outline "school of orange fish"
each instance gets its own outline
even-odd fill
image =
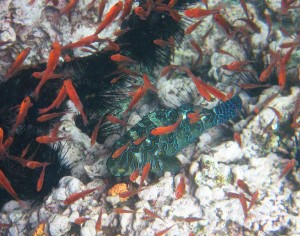
[[[183,12],[177,12],[173,8],[177,1],[170,0],[168,4],[163,4],[161,0],[147,0],[146,8],[139,6],[132,9],[133,0],[119,1],[110,8],[106,14],[102,17],[107,0],[102,0],[99,4],[98,10],[99,18],[103,18],[94,33],[77,41],[63,46],[57,41],[53,41],[46,68],[43,72],[36,72],[32,75],[40,80],[32,95],[37,101],[41,89],[48,80],[65,77],[63,74],[54,74],[62,51],[90,45],[95,42],[107,41],[110,47],[117,51],[120,46],[108,38],[100,39],[98,35],[118,18],[119,22],[124,21],[132,11],[143,20],[147,20],[151,11],[168,12],[176,21],[180,21],[184,17],[196,20],[186,28],[185,34],[189,35],[202,23],[204,18],[212,15],[215,23],[221,28],[228,38],[233,39],[238,32],[246,36],[251,32],[260,32],[260,28],[254,21],[252,13],[248,11],[245,0],[239,0],[246,16],[236,20],[245,22],[245,27],[235,27],[227,21],[221,13],[229,4],[222,3],[212,8],[208,8],[208,1],[201,0],[206,8],[194,7]],[[3,131],[0,126],[0,155],[15,161],[28,168],[42,168],[36,191],[41,191],[46,168],[50,163],[42,163],[24,159],[30,144],[25,148],[20,157],[12,157],[6,153],[13,141],[14,135],[19,127],[24,121],[30,108],[33,104],[29,97],[25,97],[19,108],[19,113],[7,139],[5,141]],[[290,59],[292,54],[300,45],[300,33],[295,38],[278,46],[282,49],[288,49],[284,56],[279,49],[276,53],[269,49],[270,61],[259,77],[260,82],[266,82],[274,71],[276,71],[280,88],[284,90],[286,83],[286,66]],[[64,82],[56,98],[50,106],[39,110],[38,122],[44,122],[53,118],[62,116],[67,112],[53,113],[47,113],[53,109],[60,106],[67,96],[72,101],[82,117],[85,126],[89,123],[88,118],[85,114],[83,106],[70,78],[64,78]],[[185,66],[170,65],[162,69],[161,77],[178,70],[185,72],[194,82],[200,95],[210,102],[212,96],[224,101],[233,97],[234,91],[226,94],[201,80],[192,73],[191,69]],[[258,191],[252,193],[246,183],[242,180],[238,180],[236,185],[252,198],[247,198],[244,193],[227,193],[227,197],[239,199],[244,213],[244,220],[248,218],[248,213],[258,200]],[[132,110],[149,89],[155,92],[158,90],[151,84],[147,75],[143,75],[144,84],[132,93],[132,99],[124,114]],[[22,64],[30,52],[31,48],[25,48],[18,56],[5,75],[7,81],[21,68]],[[144,190],[143,185],[148,176],[150,168],[150,162],[143,167],[139,188],[120,193],[120,198],[128,198]],[[234,72],[243,72],[256,73],[246,67],[252,62],[237,60],[229,64],[222,65],[222,69]],[[52,129],[51,136],[40,136],[35,139],[40,143],[51,143],[72,138],[70,137],[58,137],[57,133],[61,122]],[[0,169],[0,185],[16,200],[22,205],[24,204],[19,197],[2,171]],[[177,122],[169,126],[159,127],[151,131],[151,135],[162,135],[173,132],[182,120],[179,116]],[[291,9],[300,8],[296,0],[282,0],[279,14],[286,15]],[[92,188],[69,196],[63,203],[69,205],[98,189]],[[299,129],[300,124],[297,120],[300,112],[300,97],[298,96],[292,121],[291,128]],[[185,177],[181,174],[180,181],[175,190],[175,199],[179,199],[185,194]],[[60,16],[70,14],[79,0],[71,0],[60,12]],[[111,60],[124,63],[137,63],[132,59],[120,54],[111,55]],[[283,169],[279,179],[288,174],[298,162],[293,157]],[[172,37],[167,41],[156,39],[153,43],[160,46],[173,48],[175,43]],[[202,50],[193,38],[190,42],[199,55],[196,63],[201,63],[203,56]],[[241,88],[246,90],[261,87],[268,87],[269,85],[256,83],[258,84],[239,84]],[[163,219],[155,213],[145,208],[145,221],[157,218]],[[105,118],[111,122],[126,126],[126,121],[110,115]],[[99,120],[91,137],[91,147],[95,144],[101,120]],[[112,158],[118,158],[129,145],[124,145],[112,154]],[[191,122],[197,122],[201,117],[201,113],[190,113],[189,117]],[[118,214],[129,214],[136,211],[117,208],[113,211]],[[96,224],[96,232],[101,231],[102,208]],[[268,36],[272,30],[272,22],[269,14],[265,14],[266,20],[269,27]],[[140,174],[137,169],[131,175],[129,179],[134,182]],[[90,218],[80,217],[75,220],[75,224],[82,224]],[[199,221],[200,218],[191,217],[180,220],[187,222]],[[163,235],[175,225],[170,226],[154,235]],[[241,147],[242,142],[239,134],[235,133],[234,138]],[[231,53],[219,49],[219,53],[228,55],[235,58]],[[11,226],[0,222],[0,229]],[[271,101],[272,97],[264,104],[266,108]],[[88,7],[91,8],[96,1],[92,0]],[[280,114],[276,109],[272,108],[280,119]],[[27,4],[32,5],[36,1],[30,0]],[[1,41],[0,46],[10,42]],[[135,140],[137,145],[144,140]],[[56,6],[59,0],[51,2]],[[260,109],[256,108],[254,112],[258,113]],[[123,32],[115,32],[116,36]],[[204,37],[210,33],[210,29]],[[246,202],[250,202],[248,207]]]

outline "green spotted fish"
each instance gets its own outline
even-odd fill
[[[207,130],[215,126],[225,122],[237,116],[242,107],[242,102],[239,96],[235,95],[232,99],[221,103],[212,109],[202,109],[201,114],[201,118],[198,122],[191,124],[187,114],[195,112],[192,104],[185,104],[175,109],[160,109],[143,117],[142,120],[125,133],[121,138],[116,141],[113,146],[113,150],[117,150],[122,147],[126,148],[118,157],[114,158],[112,153],[107,161],[107,168],[110,174],[117,176],[123,176],[130,175],[137,167],[140,171],[148,161],[151,165],[151,172],[160,176],[167,172],[176,173],[180,171],[181,163],[175,156],[178,152],[193,142],[203,133]],[[151,130],[163,126],[168,126],[175,123],[181,115],[182,119],[180,124],[172,133],[156,136],[151,134]],[[143,141],[135,144],[138,139]]]

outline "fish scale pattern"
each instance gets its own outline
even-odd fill
[[[123,176],[130,175],[137,167],[141,170],[147,162],[151,162],[151,172],[161,176],[166,170],[176,174],[180,169],[180,163],[174,156],[181,150],[196,140],[202,133],[211,128],[227,121],[237,116],[242,107],[242,102],[239,96],[236,94],[233,98],[216,106],[214,109],[204,109],[201,111],[202,117],[198,122],[191,124],[187,114],[195,112],[192,104],[185,104],[175,109],[160,109],[147,115],[139,122],[129,130],[119,139],[115,142],[113,147],[115,151],[123,146],[128,145],[127,149],[116,158],[109,157],[107,163],[107,167],[110,173],[116,176]],[[181,115],[182,120],[177,128],[172,133],[156,136],[151,134],[151,130],[163,126],[168,126],[173,124],[178,120]],[[142,143],[135,145],[133,142],[142,137],[146,137]]]

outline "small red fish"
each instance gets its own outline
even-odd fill
[[[126,18],[131,12],[132,8],[133,0],[125,0],[123,12],[120,18],[121,21],[124,21]]]
[[[83,106],[75,89],[72,83],[72,80],[70,79],[68,79],[64,81],[64,85],[66,89],[66,92],[70,99],[74,104],[76,108],[77,108],[81,115],[83,120],[84,125],[86,126],[88,123],[88,121],[83,109]]]
[[[46,165],[44,165],[41,172],[40,176],[37,183],[37,192],[40,192],[42,188],[44,180]]]
[[[175,198],[178,199],[182,198],[183,194],[184,196],[185,191],[185,187],[186,187],[185,183],[185,179],[183,175],[180,176],[180,181],[178,185],[177,186],[175,193]]]
[[[226,34],[229,39],[230,37],[230,39],[234,37],[235,33],[237,32],[234,26],[233,26],[220,14],[215,14],[214,16],[214,20],[217,24],[218,25],[223,29]]]
[[[155,213],[151,211],[146,208],[143,209],[143,210],[145,214],[146,214],[152,218],[158,218],[162,220],[163,220],[160,216]]]
[[[156,233],[155,232],[155,236],[161,236],[168,232],[171,228],[175,226],[176,225],[173,225],[163,230]]]
[[[122,154],[129,146],[129,141],[128,143],[122,146],[115,151],[111,156],[112,158],[116,158],[120,156],[121,154],[122,156]]]
[[[148,136],[144,136],[142,137],[137,139],[132,143],[135,145],[139,145],[148,138],[146,137]]]
[[[253,207],[256,202],[258,198],[259,193],[257,189],[252,195],[252,196],[248,209],[248,211]]]
[[[24,49],[17,57],[15,61],[10,67],[4,77],[6,80],[10,78],[16,71],[21,65],[24,62],[31,50],[31,49],[32,48],[28,47]]]
[[[98,21],[100,22],[102,19],[103,14],[107,1],[108,0],[101,0],[100,4],[99,2],[98,13]]]
[[[27,161],[26,163],[26,167],[31,168],[29,169],[33,169],[41,167],[47,166],[51,163],[48,162],[45,162],[41,163],[43,162],[31,161]]]
[[[60,116],[62,116],[66,114],[66,112],[57,112],[55,113],[47,114],[39,116],[37,119],[38,122],[45,122],[52,119],[56,118]]]
[[[136,178],[137,179],[139,175],[139,169],[138,168],[134,171],[133,171],[129,178],[131,182],[135,182]]]
[[[297,162],[296,161],[294,157],[293,159],[289,160],[285,167],[284,168],[278,179],[279,180],[284,176],[290,172],[295,166]]]
[[[92,44],[92,43],[100,41],[100,40],[97,35],[90,35],[88,36],[87,36],[73,43],[71,43],[61,47],[61,50],[72,49],[85,46]]]
[[[214,14],[218,14],[222,8],[225,8],[227,4],[221,3],[216,8],[208,10],[209,9],[195,8],[189,9],[184,11],[184,14],[188,17],[192,18],[196,18],[205,17]]]
[[[61,137],[45,136],[38,136],[36,139],[37,142],[43,144],[47,144],[56,142],[61,141],[67,138],[65,137]]]
[[[0,186],[2,186],[14,199],[20,203],[20,205],[23,205],[21,201],[17,195],[17,194],[11,185],[9,181],[1,170],[0,171]]]
[[[96,141],[98,134],[99,128],[102,121],[102,118],[100,118],[95,127],[92,134],[91,139],[91,148],[96,142]]]
[[[144,167],[143,168],[141,177],[140,184],[138,190],[141,190],[144,183],[144,182],[148,176],[149,173],[151,168],[151,164],[150,163],[146,163]]]
[[[16,121],[11,131],[11,136],[14,136],[15,132],[19,125],[23,123],[27,115],[29,108],[30,108],[34,105],[31,102],[30,98],[28,97],[29,96],[25,97],[21,104],[19,112],[17,116]]]
[[[123,7],[123,2],[121,1],[119,1],[111,7],[109,11],[105,16],[103,20],[101,22],[95,32],[94,35],[98,35],[101,32],[109,25],[113,22],[113,21],[119,14]]]
[[[247,89],[245,90],[249,89],[262,88],[266,88],[270,87],[270,84],[239,84],[238,86],[243,89]]]
[[[90,189],[85,190],[81,192],[71,194],[71,195],[64,200],[64,204],[67,205],[69,205],[73,203],[81,198],[82,198],[91,193],[102,188],[102,186],[98,187],[97,187]]]
[[[50,51],[46,69],[43,73],[43,75],[37,87],[35,88],[34,93],[34,97],[37,98],[39,98],[38,97],[40,90],[42,87],[53,73],[57,66],[61,52],[61,45],[59,44],[60,43],[56,41],[52,43],[52,50]]]
[[[128,124],[124,121],[112,115],[109,115],[105,118],[112,123],[121,124],[119,125],[125,126]]]
[[[75,7],[78,2],[78,0],[70,0],[66,6],[64,8],[60,9],[60,15],[62,15],[70,13],[70,12],[74,7],[75,9]]]
[[[240,133],[235,132],[234,135],[234,139],[238,144],[241,149],[242,147],[242,142]]]
[[[240,0],[240,5],[242,6],[243,10],[249,20],[249,15],[246,3],[244,0]]]
[[[167,126],[163,126],[155,128],[151,130],[151,134],[155,136],[162,135],[164,135],[174,132],[175,130],[180,124],[182,120],[182,116],[180,115],[176,122],[174,124]]]
[[[92,219],[88,217],[79,217],[75,219],[74,222],[75,224],[80,225],[86,222],[86,221]]]
[[[65,86],[63,86],[59,91],[58,95],[57,96],[50,106],[49,106],[46,108],[39,109],[39,114],[43,114],[46,113],[51,110],[55,108],[58,108],[64,100],[65,99],[67,95]]]
[[[139,6],[135,8],[134,11],[135,14],[140,17],[141,20],[145,20],[147,19],[147,15],[145,10],[140,6]]]
[[[110,57],[112,61],[119,62],[124,62],[135,63],[137,62],[129,57],[119,54],[115,54]]]
[[[250,190],[248,185],[242,180],[238,179],[237,182],[238,187],[242,189],[243,191],[251,196],[253,195]]]
[[[40,72],[35,72],[31,75],[37,79],[41,79],[43,75],[44,71]],[[59,79],[61,78],[65,76],[62,74],[51,74],[49,77],[49,79]]]
[[[103,211],[101,207],[100,213],[96,222],[95,229],[96,229],[96,233],[97,233],[101,230],[102,226],[102,215]]]
[[[226,65],[222,65],[221,68],[226,70],[238,72],[245,72],[249,71],[249,70],[242,68],[245,66],[249,64],[251,62],[247,61],[235,61],[231,63]]]
[[[133,214],[137,211],[131,210],[130,210],[119,208],[115,208],[114,211],[116,214],[124,214],[129,213]]]
[[[246,198],[244,194],[242,193],[240,193],[239,196],[239,200],[242,206],[244,214],[244,219],[246,220],[248,217],[248,212]]]
[[[171,8],[172,8],[176,5],[177,1],[178,0],[170,0],[168,4],[168,7]]]

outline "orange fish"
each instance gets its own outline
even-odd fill
[[[33,106],[29,97],[25,97],[21,104],[20,109],[18,115],[16,119],[16,121],[11,131],[11,135],[9,136],[14,136],[15,132],[19,125],[23,123],[27,115],[29,108]]]
[[[131,182],[133,182],[138,178],[139,174],[139,169],[138,168],[134,171],[133,171],[129,178]]]
[[[199,63],[200,63],[200,65],[203,59],[203,53],[201,47],[197,44],[195,40],[191,39],[193,40],[190,40],[190,43],[194,49],[195,49],[198,54],[198,58],[197,58],[196,62],[193,63],[197,65]]]
[[[155,236],[161,236],[168,232],[171,228],[175,226],[176,225],[173,225],[163,230],[156,233],[155,232]]]
[[[110,57],[112,61],[119,62],[124,62],[135,63],[137,62],[129,57],[119,54],[115,54]]]
[[[119,125],[125,126],[128,124],[124,121],[112,115],[109,115],[105,118],[112,123],[121,124]]]
[[[100,118],[93,131],[91,138],[91,147],[96,143],[96,139],[97,139],[99,128],[102,121],[102,118]]]
[[[34,93],[34,97],[37,98],[42,87],[53,73],[57,66],[61,52],[61,47],[59,43],[59,42],[56,41],[52,43],[52,49],[49,54],[49,58],[47,64],[46,70],[45,70],[41,79],[37,87],[35,88]]]
[[[123,12],[120,18],[122,22],[123,21],[124,21],[127,16],[131,13],[132,8],[133,0],[125,0],[125,2]]]
[[[18,197],[15,191],[11,185],[9,181],[1,170],[0,171],[0,186],[2,186],[14,199],[20,203],[20,205],[24,205],[23,204],[19,198]]]
[[[32,48],[28,47],[24,49],[17,57],[15,61],[10,67],[4,77],[6,80],[10,78],[12,76],[25,60],[30,52]]]
[[[214,14],[218,14],[222,8],[225,8],[227,4],[223,3],[220,3],[216,8],[208,10],[208,9],[195,8],[189,9],[184,11],[184,14],[188,17],[192,18],[196,18],[205,17]]]
[[[269,14],[265,12],[264,14],[266,21],[266,22],[268,26],[268,33],[267,38],[268,38],[272,29],[272,25],[273,26],[270,14]]]
[[[203,19],[201,19],[195,23],[191,25],[185,30],[185,34],[187,35],[190,34],[202,23]]]
[[[249,14],[248,11],[247,6],[244,0],[240,0],[240,5],[242,6],[243,10],[247,17],[248,18],[249,18]]]
[[[242,147],[242,143],[241,136],[239,133],[235,132],[234,135],[234,139],[238,144],[240,148]]]
[[[144,182],[148,176],[149,172],[151,168],[151,164],[150,163],[146,163],[144,167],[143,168],[141,177],[140,184],[138,189],[141,190],[142,186]]]
[[[223,101],[226,101],[232,96],[228,95],[224,94],[224,93],[212,86],[203,82],[202,83],[203,85],[208,92],[217,98]]]
[[[0,126],[0,154],[1,156],[4,152],[5,154],[5,150],[3,142],[4,138],[4,132],[2,128]]]
[[[239,198],[239,194],[231,192],[226,192],[225,195],[230,198],[234,198],[238,199]],[[246,198],[246,201],[250,202],[250,199]]]
[[[135,145],[139,145],[148,138],[146,137],[148,136],[144,136],[142,137],[137,139],[132,143]]]
[[[41,172],[40,176],[37,183],[37,192],[40,192],[42,188],[44,180],[46,165],[44,165]]]
[[[59,79],[65,76],[62,74],[51,74],[49,77],[49,79]],[[44,71],[42,72],[35,72],[31,75],[37,79],[41,79],[43,75]]]
[[[249,187],[243,180],[239,179],[238,178],[237,183],[238,187],[242,189],[243,191],[251,196],[253,195],[250,190]]]
[[[64,8],[60,9],[60,15],[62,15],[70,13],[71,10],[75,7],[78,2],[78,0],[70,0],[66,6]]]
[[[111,157],[114,158],[116,158],[120,156],[129,146],[130,142],[128,142],[128,143],[124,145],[119,148],[113,153]]]
[[[294,157],[293,159],[289,160],[285,167],[284,168],[278,179],[279,180],[284,176],[290,172],[295,166],[297,162],[296,161]]]
[[[276,63],[276,60],[272,61],[267,67],[267,68],[264,69],[260,75],[259,80],[260,78],[260,82],[265,82],[270,76]]]
[[[75,219],[74,222],[75,224],[80,225],[86,222],[86,221],[92,219],[88,217],[79,217]]]
[[[182,71],[183,69],[193,81],[195,84],[200,95],[204,97],[207,101],[210,101],[211,100],[211,96],[208,92],[204,87],[205,83],[198,77],[195,76],[190,69],[186,67],[182,67]]]
[[[235,27],[230,24],[221,14],[215,14],[214,16],[214,20],[217,24],[218,25],[223,29],[226,34],[228,38],[232,38],[237,31],[236,31]]]
[[[152,218],[158,218],[162,220],[163,220],[160,216],[155,213],[151,211],[146,208],[143,209],[143,210],[145,214],[146,214]]]
[[[170,0],[168,4],[169,9],[170,8],[173,8],[177,2],[177,0]]]
[[[99,25],[94,34],[94,35],[98,35],[101,32],[109,25],[113,22],[113,21],[118,15],[122,9],[123,7],[123,3],[122,1],[118,1],[116,4],[111,7],[109,11],[105,16],[104,18]]]
[[[69,97],[74,104],[76,108],[77,108],[81,115],[83,119],[83,122],[85,126],[88,124],[88,121],[86,116],[83,110],[83,106],[75,89],[72,83],[72,80],[70,79],[68,79],[64,81],[64,85],[66,89],[66,92]]]
[[[61,50],[72,49],[85,46],[89,45],[95,42],[98,42],[99,40],[98,36],[93,34],[94,35],[90,35],[79,40],[77,42],[71,43],[61,47]]]
[[[66,112],[55,112],[57,113],[46,114],[38,117],[37,120],[39,122],[43,122],[53,119],[57,117],[62,116],[66,114]]]
[[[98,21],[101,21],[102,19],[103,14],[107,1],[108,0],[103,0],[99,3],[98,12]]]
[[[46,113],[51,110],[55,108],[58,108],[64,100],[66,98],[66,94],[67,95],[65,86],[63,86],[59,91],[58,95],[57,96],[50,106],[49,106],[46,108],[39,109],[39,114],[43,114]]]
[[[31,161],[27,161],[26,163],[26,167],[31,168],[29,169],[33,169],[41,167],[47,166],[51,163],[48,162],[45,162],[41,163],[43,162]]]
[[[244,219],[246,220],[248,217],[248,212],[246,198],[244,194],[243,193],[239,193],[239,200],[242,206],[244,214]]]
[[[249,89],[262,88],[266,88],[270,87],[270,84],[239,84],[238,86],[243,89]]]
[[[115,208],[114,211],[116,214],[132,213],[135,213],[137,211],[131,210],[130,210],[119,208]]]
[[[167,126],[163,126],[155,128],[151,130],[151,134],[155,136],[162,135],[164,135],[174,132],[175,130],[180,124],[182,120],[182,116],[180,115],[176,122],[174,124]]]
[[[101,230],[102,226],[102,209],[101,207],[100,213],[96,222],[95,229],[96,229],[96,233],[97,233]]]
[[[286,72],[285,65],[281,59],[280,58],[279,63],[278,79],[278,83],[281,89],[283,90],[285,86],[286,80]]]
[[[140,6],[139,6],[135,8],[134,11],[135,14],[140,17],[141,20],[146,20],[147,18],[147,14],[145,10]]]
[[[57,137],[58,135],[59,127],[62,125],[63,121],[58,121],[60,122],[55,123],[51,131],[51,136],[53,137]]]
[[[253,207],[256,202],[258,198],[259,193],[257,189],[253,194],[248,208],[248,211]]]
[[[90,189],[85,190],[81,192],[71,194],[71,195],[64,200],[64,204],[67,205],[69,205],[73,203],[81,198],[82,198],[91,193],[102,188],[102,186],[98,187],[97,187]]]
[[[133,196],[140,192],[142,190],[136,189],[138,190],[133,190],[120,193],[119,192],[119,197],[122,198],[128,198]]]
[[[43,144],[47,144],[56,142],[61,141],[67,138],[65,137],[61,137],[45,136],[38,136],[36,139],[37,142]]]
[[[222,65],[221,68],[226,70],[238,72],[245,72],[250,71],[243,68],[244,66],[249,64],[251,62],[247,61],[235,61],[231,63],[226,65]]]
[[[6,150],[10,147],[13,142],[13,137],[11,136],[9,136],[6,140],[3,145],[5,150]]]
[[[175,198],[178,199],[182,198],[183,194],[184,196],[185,191],[185,187],[186,187],[185,183],[185,179],[183,175],[180,176],[180,181],[178,185],[177,186],[175,193]]]
[[[23,158],[25,157],[28,152],[30,146],[32,142],[32,140],[23,150],[20,157]]]
[[[124,112],[125,116],[128,112],[128,111],[132,109],[138,102],[146,93],[147,92],[147,88],[144,86],[140,86],[136,92],[135,92],[131,101],[128,107]]]

